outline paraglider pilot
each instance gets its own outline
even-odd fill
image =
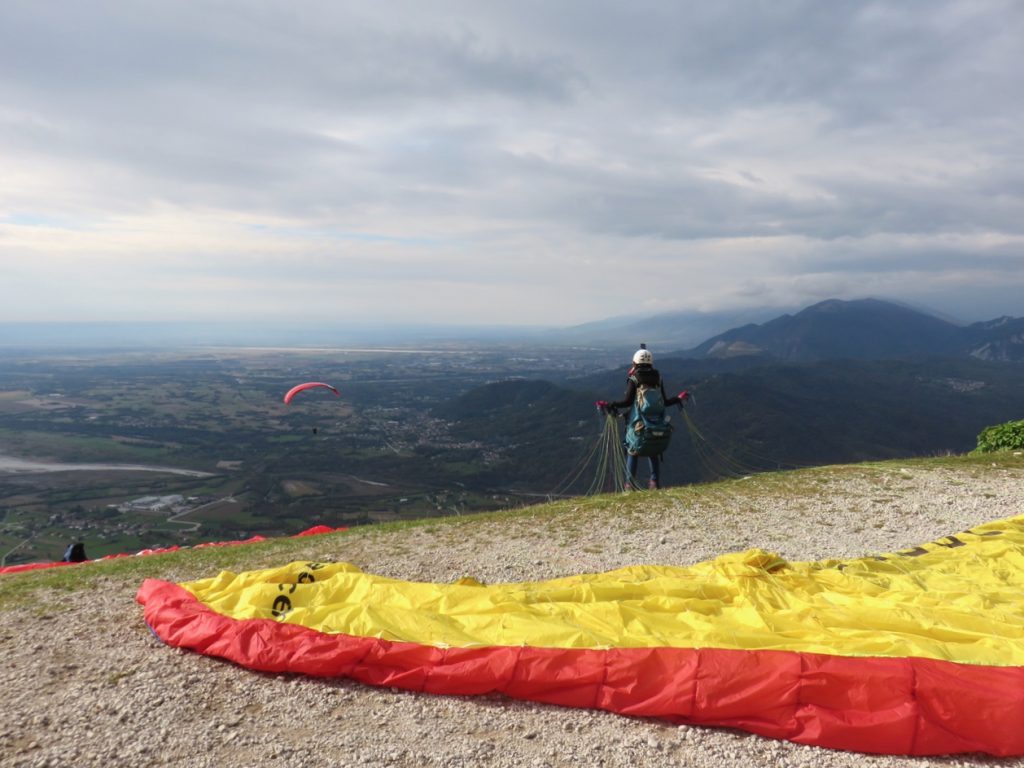
[[[628,373],[626,390],[622,399],[614,402],[598,401],[597,407],[604,412],[615,416],[622,409],[630,408],[624,443],[626,454],[627,487],[638,488],[636,478],[640,456],[648,456],[650,464],[649,489],[660,488],[660,460],[671,434],[671,428],[664,414],[664,408],[675,404],[681,407],[691,397],[686,390],[673,397],[666,397],[660,373],[653,367],[653,356],[643,343],[631,359],[633,364]]]

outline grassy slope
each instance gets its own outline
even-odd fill
[[[454,541],[466,535],[466,528],[486,523],[529,520],[531,526],[543,525],[561,546],[571,547],[578,533],[600,527],[604,518],[628,519],[640,529],[651,510],[692,505],[721,494],[747,502],[755,510],[759,500],[768,497],[784,500],[799,500],[821,494],[832,480],[856,477],[880,468],[956,469],[982,473],[990,468],[1023,467],[1024,460],[1019,452],[969,456],[957,456],[833,466],[755,475],[742,479],[672,488],[660,492],[581,497],[515,510],[365,526],[329,536],[341,536],[358,541],[422,530]],[[277,539],[247,546],[204,548],[0,576],[0,611],[33,605],[36,611],[50,609],[71,593],[87,592],[109,581],[140,583],[145,577],[181,581],[211,576],[220,570],[248,570],[296,560],[318,559],[323,537]]]

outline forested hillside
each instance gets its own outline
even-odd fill
[[[695,398],[687,412],[695,432],[677,412],[673,417],[677,430],[666,458],[665,482],[677,484],[772,469],[876,459],[958,453],[971,450],[982,427],[1024,416],[1024,366],[985,362],[966,358],[917,361],[828,361],[800,364],[758,364],[752,359],[721,362],[663,358],[657,362],[670,395],[687,388]],[[458,435],[474,435],[499,457],[480,469],[477,482],[555,488],[601,432],[593,400],[620,398],[625,378],[624,370],[560,382],[514,381],[482,386],[436,412],[452,422]],[[576,490],[590,482],[590,474],[580,477]]]

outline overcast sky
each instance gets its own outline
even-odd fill
[[[571,324],[615,315],[803,306],[825,298],[890,297],[970,321],[1024,312],[1024,4],[1013,0],[851,2],[840,0],[605,2],[594,0],[319,2],[135,2],[3,0],[0,11],[0,320],[345,320],[434,323]]]

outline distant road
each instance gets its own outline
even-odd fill
[[[156,472],[196,477],[213,477],[214,473],[160,466],[125,464],[48,462],[22,459],[0,455],[0,473],[15,474],[25,474],[70,471],[133,471]]]

